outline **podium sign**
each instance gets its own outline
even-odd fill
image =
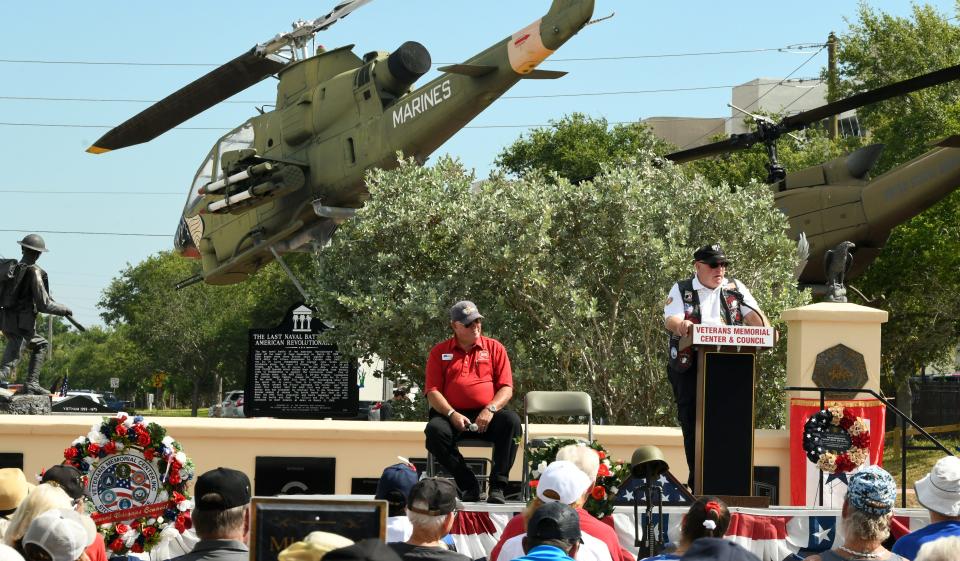
[[[694,494],[701,495],[751,496],[753,492],[753,463],[755,408],[755,352],[761,348],[772,347],[775,342],[775,330],[771,327],[716,325],[693,325],[691,344],[697,349],[697,393],[696,452],[694,480]]]
[[[775,341],[773,327],[717,325],[709,325],[697,324],[693,326],[692,344],[696,346],[706,346],[713,345],[743,347],[760,347],[764,348],[773,347]]]

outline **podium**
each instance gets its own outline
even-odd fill
[[[694,494],[702,495],[751,496],[753,492],[753,470],[755,403],[755,360],[757,350],[774,345],[774,331],[773,327],[693,325],[692,343],[697,353],[697,387],[695,441],[697,453],[694,466]]]

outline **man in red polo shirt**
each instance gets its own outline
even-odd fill
[[[457,438],[466,431],[494,444],[492,459],[493,465],[487,502],[502,505],[509,474],[517,453],[517,439],[521,433],[521,423],[517,413],[503,409],[513,395],[512,371],[506,349],[499,341],[481,335],[483,317],[472,302],[460,301],[450,309],[450,325],[454,336],[433,347],[427,360],[425,394],[431,408],[429,420],[425,429],[426,447],[441,465],[453,474],[464,501],[476,501],[481,498],[477,479],[467,465],[457,446]]]

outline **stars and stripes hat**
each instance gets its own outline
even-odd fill
[[[847,500],[855,508],[864,513],[876,516],[884,515],[891,511],[896,498],[896,485],[891,475],[878,466],[871,465],[865,467],[850,477],[847,493]]]

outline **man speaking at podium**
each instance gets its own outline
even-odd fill
[[[689,470],[688,484],[692,489],[694,475],[697,374],[697,356],[690,344],[693,324],[718,325],[740,325],[765,326],[769,323],[748,288],[738,280],[725,278],[725,274],[729,263],[719,243],[699,248],[693,255],[695,273],[694,277],[676,282],[671,289],[664,308],[665,325],[670,334],[668,364],[668,378],[671,384],[677,406],[677,413],[684,440],[684,447]]]

